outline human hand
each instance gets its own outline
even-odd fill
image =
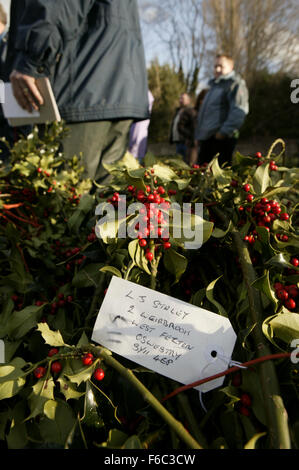
[[[31,113],[33,110],[37,111],[44,102],[43,98],[38,89],[36,84],[36,80],[34,77],[21,73],[14,69],[10,75],[10,81],[12,85],[12,89],[15,97],[17,101],[21,107]]]
[[[218,131],[215,135],[215,137],[217,140],[221,140],[225,139],[226,136],[223,134],[219,132]]]

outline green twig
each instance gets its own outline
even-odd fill
[[[114,358],[112,357],[111,352],[106,349],[93,346],[88,346],[84,349],[88,349],[94,356],[99,357],[104,360],[107,365],[115,369],[137,389],[147,403],[155,409],[155,410],[187,446],[192,449],[203,449],[200,445],[188,432],[181,423],[172,416],[160,402],[136,377],[133,372],[122,365]]]
[[[271,448],[282,449],[290,449],[290,438],[288,426],[288,418],[280,393],[275,367],[272,361],[268,361],[261,364],[258,369],[261,383],[267,420]],[[247,288],[249,305],[249,310],[251,321],[255,326],[252,333],[255,344],[258,357],[265,356],[271,353],[270,349],[265,340],[262,330],[263,314],[260,293],[251,286],[256,278],[256,274],[251,261],[249,252],[247,247],[242,240],[238,231],[234,228],[232,232],[233,239],[237,250],[245,283]]]

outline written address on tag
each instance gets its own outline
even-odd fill
[[[236,335],[228,319],[222,316],[134,283],[114,276],[111,281],[97,318],[92,335],[92,340],[120,355],[138,364],[184,384],[192,383],[202,378],[221,372],[227,368],[227,364],[220,356],[227,358],[231,357],[236,339]],[[195,387],[199,390],[207,391],[223,385],[224,376],[205,384],[205,388]],[[209,374],[209,370],[213,370],[213,374]]]

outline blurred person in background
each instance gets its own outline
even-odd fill
[[[180,94],[179,101],[179,105],[176,109],[173,117],[171,125],[170,138],[170,143],[176,145],[176,154],[183,156],[184,160],[187,161],[187,152],[186,137],[189,138],[189,130],[185,127],[189,119],[192,109],[191,98],[187,92]],[[183,120],[179,126],[179,122],[183,114]]]
[[[128,149],[131,154],[141,162],[146,154],[147,148],[148,134],[148,130],[150,123],[150,119],[141,121],[135,122],[131,125],[129,139],[129,147]],[[151,113],[154,100],[154,98],[150,90],[148,91],[149,109],[149,113]]]
[[[218,160],[220,164],[226,163],[231,163],[233,154],[237,141],[239,135],[239,131],[249,110],[248,99],[248,90],[245,81],[234,71],[234,61],[229,55],[223,54],[216,55],[214,66],[214,78],[209,81],[209,91],[205,96],[198,114],[197,125],[196,124],[195,138],[199,143],[199,163],[208,162],[218,153],[220,154]]]

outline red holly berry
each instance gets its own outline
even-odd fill
[[[239,186],[238,185],[238,181],[234,179],[232,179],[230,183],[230,186],[235,187]]]
[[[153,253],[149,252],[147,252],[145,256],[147,260],[151,262],[153,259]]]
[[[38,173],[42,173],[43,172],[42,168],[39,167],[37,170]]]
[[[35,377],[39,379],[40,378],[44,376],[46,372],[46,368],[41,366],[39,367],[37,367],[34,371],[34,373]]]
[[[258,158],[262,158],[262,156],[261,152],[256,152],[255,156]]]
[[[237,372],[233,375],[232,380],[232,385],[235,387],[239,387],[241,385],[242,381],[242,377],[240,372]]]
[[[104,379],[105,374],[103,370],[104,369],[98,368],[94,371],[93,377],[94,375],[94,378],[98,381],[100,381]]]
[[[296,285],[292,285],[290,286],[286,286],[286,288],[288,292],[290,298],[296,298],[298,296],[299,292],[299,291]]]
[[[57,354],[58,354],[59,350],[56,348],[51,348],[48,353],[48,357],[51,357]]]
[[[251,406],[252,402],[252,400],[249,394],[245,393],[244,392],[241,396],[240,401],[242,404],[244,406],[248,408]]]
[[[93,233],[92,233],[88,235],[87,240],[90,242],[94,242],[96,238],[96,235]]]
[[[163,244],[164,248],[164,249],[168,249],[171,248],[171,243],[170,242],[166,242]]]
[[[60,362],[58,361],[56,361],[51,364],[51,371],[54,373],[58,373],[62,370],[62,366]]]
[[[280,220],[284,220],[285,221],[289,220],[289,215],[286,213],[281,213],[280,216]]]
[[[89,366],[90,365],[93,363],[93,358],[94,358],[92,353],[86,353],[83,357],[82,359],[83,365]]]
[[[250,410],[244,406],[241,406],[239,409],[239,413],[243,415],[244,416],[249,417],[250,415]]]
[[[284,287],[282,283],[278,282],[277,281],[274,285],[274,289],[276,290],[283,289],[283,287]]]
[[[297,258],[293,258],[291,259],[291,263],[294,267],[298,267],[299,265],[299,259]]]
[[[296,307],[296,302],[291,298],[287,300],[286,300],[284,305],[290,310],[294,310]]]
[[[254,195],[250,194],[249,193],[246,197],[246,199],[248,202],[252,202],[254,198]]]
[[[243,189],[245,192],[249,192],[251,188],[252,187],[248,184],[244,184],[246,185],[243,185]]]
[[[159,194],[161,195],[165,194],[165,190],[163,186],[159,186],[158,189],[157,188]]]
[[[145,247],[147,245],[147,241],[146,240],[142,238],[142,239],[139,240],[139,244],[141,247]]]
[[[278,290],[276,294],[279,299],[283,301],[287,300],[289,296],[288,291],[284,289],[279,289],[281,290]]]

